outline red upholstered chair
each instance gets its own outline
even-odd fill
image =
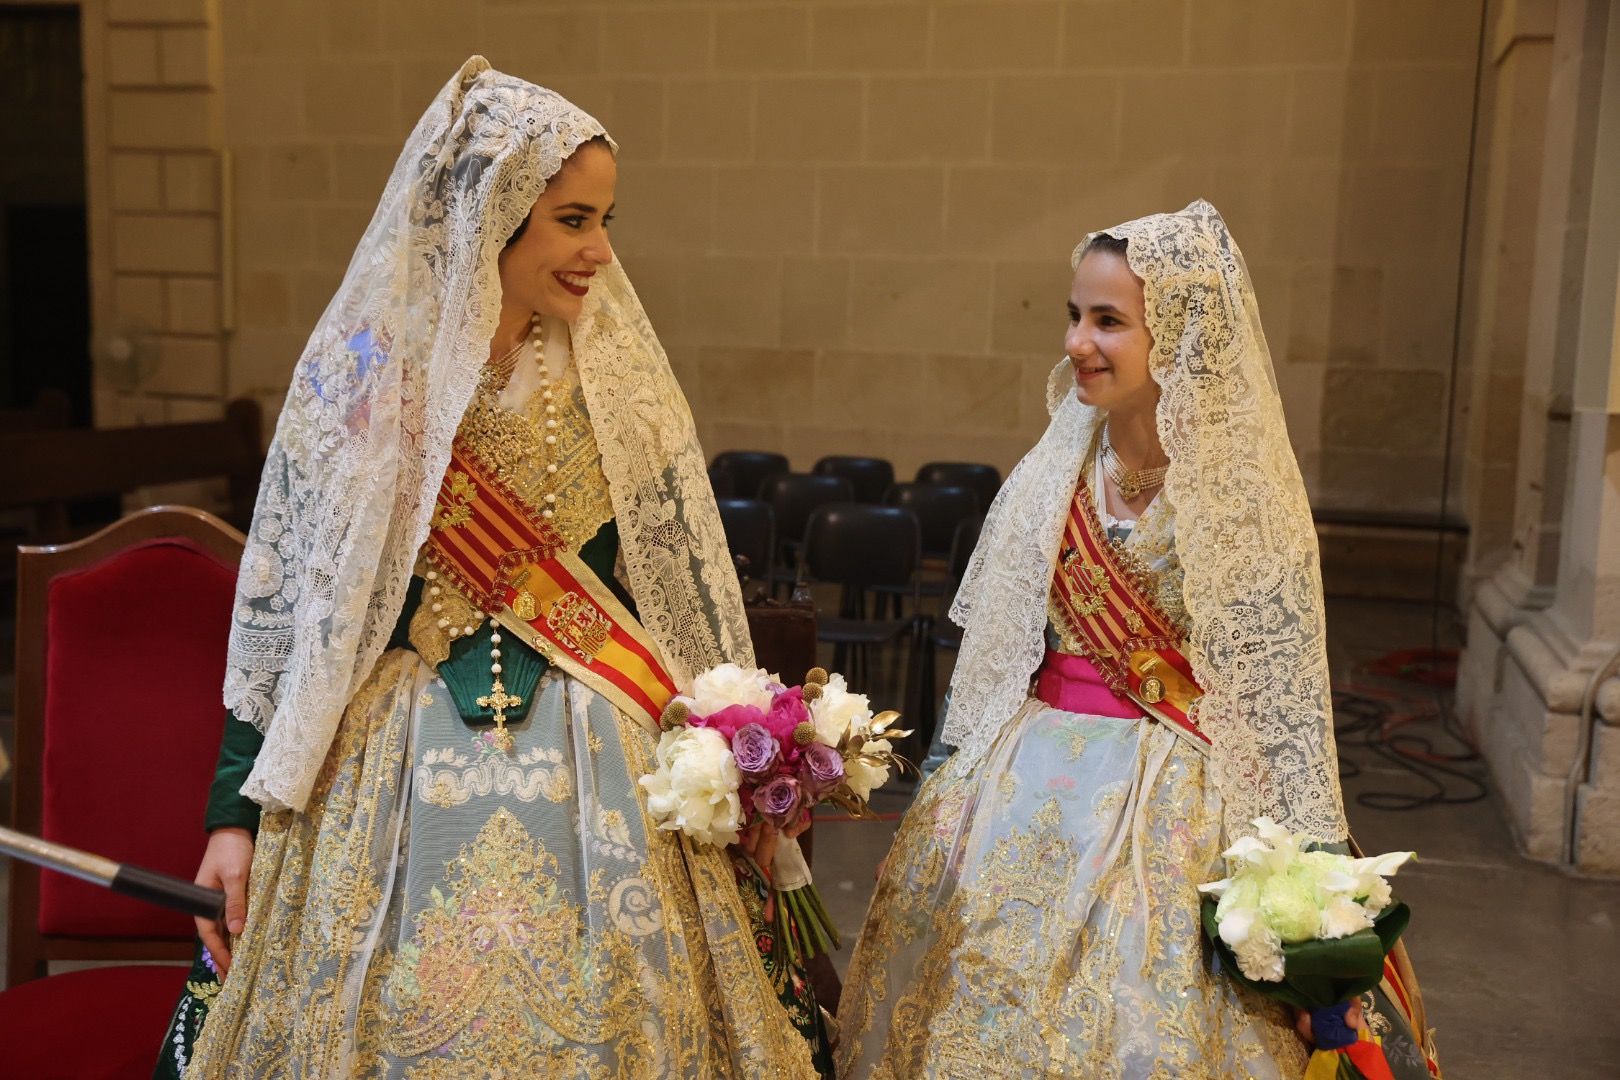
[[[17,829],[118,860],[191,878],[207,841],[200,825],[223,726],[220,692],[237,567],[244,544],[243,536],[210,514],[186,508],[158,507],[132,515],[82,541],[56,547],[19,548],[14,821]],[[18,862],[11,866],[6,986],[0,1005],[0,1072],[21,1077],[148,1077],[187,973],[194,931],[191,918]],[[48,976],[51,961],[90,961],[119,964]]]

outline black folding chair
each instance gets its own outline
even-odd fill
[[[708,469],[708,477],[713,491],[717,499],[736,497],[735,481],[729,470],[717,465],[711,465]]]
[[[827,504],[854,501],[853,488],[847,478],[831,475],[781,473],[767,478],[760,488],[760,500],[770,506],[774,513],[778,545],[771,582],[773,591],[778,584],[789,588],[795,583],[799,549],[810,515],[816,508]]]
[[[966,487],[916,483],[904,483],[891,486],[884,500],[886,504],[908,509],[918,518],[924,562],[917,588],[918,596],[937,597],[945,595],[952,587],[947,568],[958,526],[963,521],[981,514],[983,510],[976,492]],[[878,594],[898,596],[893,590],[881,589]],[[928,560],[941,565],[930,574]]]
[[[813,474],[843,476],[851,482],[854,492],[854,501],[866,503],[880,503],[894,481],[894,471],[891,462],[879,458],[855,456],[826,456],[818,460],[813,467]]]
[[[864,590],[880,587],[914,586],[920,558],[920,530],[915,516],[906,509],[855,503],[837,503],[818,507],[811,513],[805,529],[798,574],[799,584],[827,583],[840,586],[839,614],[831,617],[818,616],[818,639],[835,645],[834,666],[855,683],[870,679],[869,649],[915,637],[917,622],[915,616],[886,619],[862,619]],[[918,659],[913,649],[912,669]]]
[[[779,453],[759,451],[733,450],[720,453],[712,460],[710,467],[711,483],[718,473],[729,479],[728,497],[758,498],[763,481],[773,474],[790,472],[789,458]],[[720,484],[716,483],[716,493],[720,495]]]
[[[932,462],[919,467],[915,479],[919,483],[969,487],[979,495],[980,513],[988,513],[992,502],[1001,487],[1002,479],[999,470],[988,464],[957,462]]]
[[[774,574],[776,541],[774,513],[769,505],[754,499],[720,498],[717,503],[731,554],[741,582],[745,588],[751,580],[765,583],[767,588]]]

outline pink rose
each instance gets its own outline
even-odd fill
[[[764,725],[779,741],[783,749],[784,760],[791,764],[796,764],[801,754],[801,748],[794,742],[794,732],[800,723],[810,722],[810,713],[803,701],[801,688],[795,686],[776,695],[764,720]]]
[[[758,708],[750,705],[732,705],[704,717],[691,717],[688,722],[691,726],[706,727],[718,732],[730,743],[738,730],[749,724],[760,724],[768,727],[766,714]]]

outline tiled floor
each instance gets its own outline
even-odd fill
[[[1369,791],[1423,791],[1423,783],[1387,764],[1354,735],[1340,739],[1347,772],[1345,788],[1353,830],[1368,851],[1415,848],[1421,861],[1400,873],[1399,892],[1415,909],[1409,940],[1449,1078],[1500,1080],[1549,1076],[1572,1080],[1615,1076],[1620,1054],[1620,1025],[1612,1017],[1620,994],[1620,883],[1576,879],[1518,857],[1493,800],[1401,811],[1370,809],[1356,800]],[[1370,677],[1357,666],[1395,649],[1427,646],[1431,639],[1428,609],[1397,604],[1333,601],[1328,615],[1338,684],[1383,694],[1397,708],[1423,712],[1433,701],[1431,693],[1407,683]],[[834,959],[843,968],[872,890],[874,868],[885,852],[909,796],[908,785],[895,784],[875,802],[887,819],[865,823],[830,818],[816,828],[816,875],[833,916],[846,933],[845,947]],[[1403,730],[1433,736],[1439,749],[1454,748],[1431,720]],[[0,821],[9,816],[9,785],[0,779]],[[881,664],[877,687],[895,684],[895,672]],[[10,741],[9,716],[0,715],[0,738]],[[9,686],[0,686],[0,708],[10,707]],[[1475,775],[1484,774],[1476,762],[1463,767]],[[0,899],[4,896],[5,868],[0,865]],[[1454,792],[1465,792],[1467,783],[1453,782]]]

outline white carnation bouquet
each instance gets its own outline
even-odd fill
[[[1416,855],[1406,850],[1364,859],[1311,848],[1315,839],[1290,831],[1265,817],[1254,820],[1255,834],[1239,840],[1224,852],[1231,876],[1199,887],[1204,896],[1202,922],[1221,962],[1235,980],[1263,994],[1309,1012],[1316,1049],[1307,1075],[1374,1079],[1390,1075],[1376,1036],[1352,1019],[1355,1000],[1381,982],[1386,958],[1410,920],[1409,908],[1395,899],[1387,878]]]

